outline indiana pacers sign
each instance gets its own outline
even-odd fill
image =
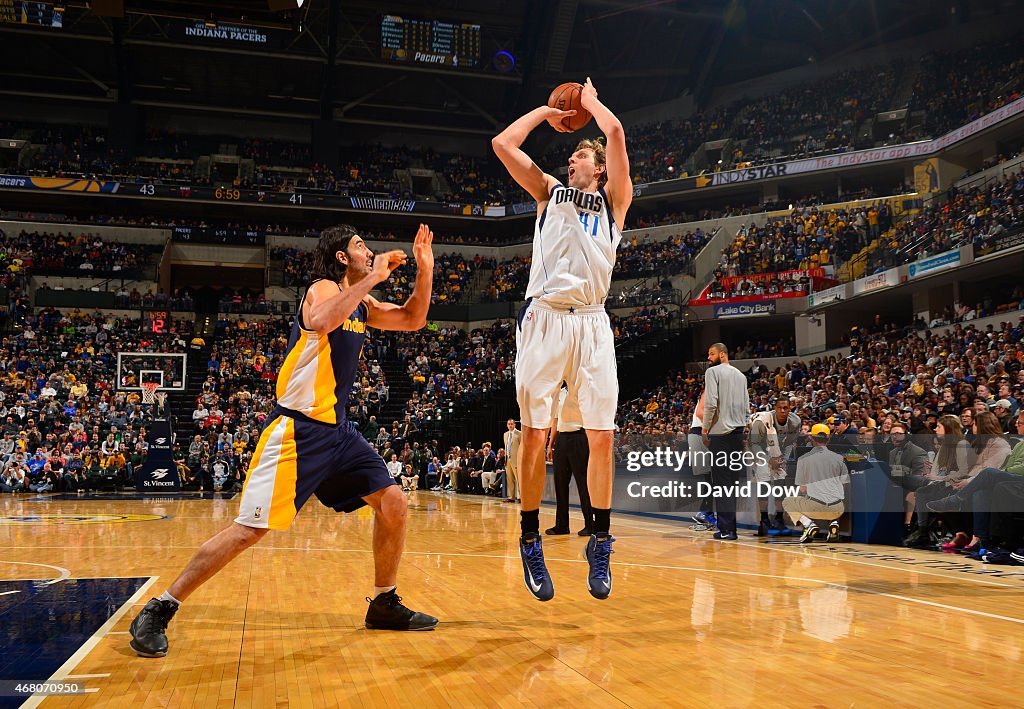
[[[64,514],[46,514],[42,515],[0,515],[0,526],[64,525],[98,524],[155,521],[169,518],[165,515],[145,514],[98,514],[86,515]]]

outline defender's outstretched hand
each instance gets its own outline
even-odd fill
[[[434,256],[432,250],[433,233],[425,223],[420,225],[414,240],[413,251],[418,270],[423,270],[432,271],[434,267]]]

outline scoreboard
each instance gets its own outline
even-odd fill
[[[52,3],[34,2],[19,0],[0,0],[0,22],[5,23],[30,25],[59,28],[63,26],[63,10],[55,10]]]
[[[381,53],[383,60],[420,63],[457,67],[477,67],[480,62],[480,24],[454,23],[435,20],[419,20],[390,15],[384,15],[381,25]]]

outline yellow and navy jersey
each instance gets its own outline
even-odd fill
[[[304,328],[302,322],[302,302],[294,322],[285,359],[278,376],[276,392],[279,407],[322,423],[337,424],[344,421],[347,403],[357,370],[359,357],[364,343],[368,311],[364,302],[338,327],[325,335]]]

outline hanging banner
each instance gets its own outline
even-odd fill
[[[808,298],[808,307],[811,308],[833,302],[845,300],[846,296],[846,283],[823,290],[811,293]]]
[[[804,297],[811,291],[827,289],[838,284],[830,276],[832,266],[788,271],[721,277],[704,287],[698,296],[690,301],[690,305],[704,305],[728,302],[740,302],[740,299],[753,300],[776,300],[785,298]]]
[[[369,210],[399,212],[413,212],[416,204],[415,200],[385,198],[377,197],[350,197],[352,208]]]
[[[938,158],[931,158],[922,162],[915,164],[914,169],[914,177],[915,191],[919,194],[925,194],[939,192],[939,185]]]
[[[0,175],[0,187],[26,189],[57,191],[104,193],[112,194],[118,192],[119,182],[88,179],[68,178],[33,177]]]
[[[776,313],[776,303],[773,301],[754,301],[756,302],[721,304],[714,306],[714,319],[723,319],[745,317],[756,317],[772,315]]]
[[[919,260],[911,264],[908,269],[908,275],[910,279],[932,274],[958,267],[961,263],[961,256],[959,248],[938,255]]]
[[[280,48],[284,46],[287,33],[264,28],[247,27],[235,24],[201,21],[177,20],[167,20],[164,24],[166,34],[169,39],[183,41],[191,43],[195,42],[226,45],[238,47]]]
[[[899,284],[898,268],[893,268],[878,274],[874,274],[857,280],[853,283],[853,294],[854,296],[880,289],[895,286]]]
[[[938,138],[914,143],[833,154],[759,166],[644,184],[634,186],[634,196],[654,196],[704,188],[767,180],[832,169],[931,156],[979,132],[1024,112],[1024,96]]]
[[[990,237],[984,240],[976,252],[976,257],[986,256],[993,253],[1009,250],[1024,246],[1024,229],[1002,234],[994,238]]]

